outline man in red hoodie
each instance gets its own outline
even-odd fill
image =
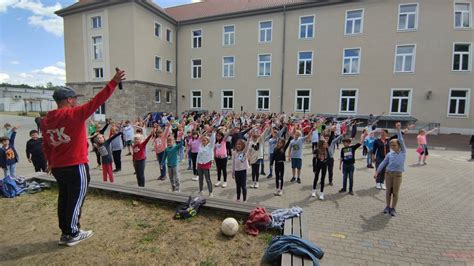
[[[41,123],[41,130],[44,134],[43,149],[48,163],[49,169],[57,181],[59,190],[58,199],[58,214],[59,226],[62,232],[59,242],[60,245],[74,246],[80,242],[91,237],[94,232],[81,230],[79,221],[81,213],[81,208],[85,198],[90,179],[88,163],[88,147],[86,135],[85,121],[112,95],[118,83],[125,79],[125,72],[118,70],[112,80],[90,101],[82,105],[78,105],[77,100],[78,94],[72,89],[68,87],[61,87],[55,90],[53,97],[59,107],[55,110],[49,111]]]

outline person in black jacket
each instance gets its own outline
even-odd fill
[[[277,142],[276,146],[273,152],[273,158],[275,165],[276,187],[277,191],[276,189],[275,195],[280,197],[283,193],[284,173],[285,167],[284,169],[284,164],[286,160],[285,154],[288,147],[292,139],[292,137],[290,137],[286,143],[284,138],[280,138]]]
[[[471,157],[470,161],[474,161],[474,135],[472,135],[470,140],[471,150]]]
[[[385,158],[386,154],[390,153],[390,139],[388,136],[389,134],[387,129],[381,131],[380,138],[376,139],[374,143],[374,147],[372,155],[373,157],[373,161],[375,161],[375,168],[378,169],[378,167],[382,162]],[[376,188],[385,190],[386,188],[384,183],[385,179],[385,168],[378,172],[378,174],[376,180]]]
[[[34,169],[35,167],[35,172],[46,172],[47,170],[47,162],[44,155],[42,147],[43,138],[39,138],[39,132],[36,130],[31,130],[29,134],[31,138],[31,139],[27,141],[26,146],[26,154],[28,161],[28,162],[33,163]]]

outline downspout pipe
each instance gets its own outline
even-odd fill
[[[178,56],[178,34],[180,25],[179,22],[177,24],[175,38],[176,45],[175,48],[175,86],[176,94],[175,98],[176,108],[176,116],[179,117],[180,115],[178,112],[178,89],[178,61],[179,63]]]
[[[283,8],[283,35],[282,39],[283,43],[282,48],[282,60],[281,75],[281,79],[280,98],[280,113],[283,113],[284,94],[284,90],[285,70],[285,59],[286,39],[286,9],[286,5],[284,5]]]

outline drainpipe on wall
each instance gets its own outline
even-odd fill
[[[280,113],[284,112],[283,111],[283,105],[284,85],[285,65],[285,59],[286,39],[286,5],[284,5],[283,8],[283,14],[284,18],[283,23],[283,40],[282,55],[282,59],[281,78],[281,82],[280,101]]]
[[[177,24],[175,38],[176,45],[175,54],[175,85],[176,95],[175,99],[176,103],[176,114],[179,118],[178,109],[178,39],[179,25],[179,21]]]

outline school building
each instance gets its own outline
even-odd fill
[[[127,71],[127,81],[97,113],[115,118],[122,118],[142,115],[150,111],[179,112],[191,110],[304,113],[312,113],[329,116],[348,116],[366,118],[369,114],[382,115],[383,121],[416,120],[420,124],[440,124],[442,133],[474,134],[474,108],[470,108],[474,88],[473,57],[474,31],[472,17],[472,1],[468,0],[257,0],[209,0],[163,9],[150,0],[116,0],[100,1],[83,0],[56,12],[64,21],[66,75],[67,83],[90,98],[114,75],[116,66]]]

